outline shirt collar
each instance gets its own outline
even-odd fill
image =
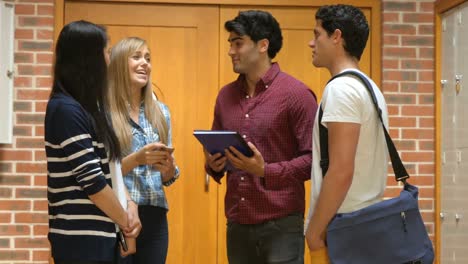
[[[267,89],[269,88],[271,84],[279,73],[280,72],[280,68],[278,62],[273,62],[269,70],[265,73],[265,75],[261,77],[259,81],[256,85],[257,93],[262,90]],[[237,79],[238,84],[242,89],[245,93],[246,89],[245,84],[245,74],[240,74],[238,78]]]
[[[139,112],[139,123],[141,124],[137,124],[134,120],[130,118],[129,122],[132,127],[138,129],[142,123],[142,118],[146,118],[145,117],[144,113],[145,109],[143,101],[140,105]]]
[[[278,63],[274,62],[266,73],[261,79],[261,82],[262,80],[264,84],[270,86],[273,81],[276,77],[280,71],[280,68]]]

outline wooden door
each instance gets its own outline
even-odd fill
[[[326,69],[318,69],[312,65],[312,51],[308,44],[313,37],[313,29],[315,25],[314,16],[318,8],[313,7],[291,7],[234,6],[230,7],[221,7],[220,12],[220,62],[220,78],[222,86],[236,79],[237,75],[232,70],[232,64],[228,54],[229,46],[228,39],[229,33],[224,30],[224,22],[237,16],[240,10],[257,9],[268,11],[276,18],[279,23],[282,30],[283,40],[283,47],[273,61],[278,62],[282,71],[286,72],[297,78],[309,86],[320,100],[323,89],[330,78],[330,75]],[[219,242],[225,241],[226,237],[226,222],[224,214],[224,195],[226,188],[224,183],[220,188],[219,205],[220,203],[219,218],[224,220],[219,220]],[[370,75],[371,71],[371,45],[370,39],[361,59],[360,67],[363,71]],[[225,246],[220,246],[218,254],[219,258],[219,263],[227,263],[227,254]],[[306,191],[306,214],[307,216],[310,194],[310,180],[305,183]],[[305,263],[310,263],[309,251],[305,249]],[[364,13],[370,22],[370,9],[363,8]]]
[[[181,5],[105,3],[67,2],[65,8],[65,23],[79,19],[84,19],[99,24],[106,25],[112,44],[127,36],[138,36],[148,41],[152,59],[152,82],[156,85],[155,89],[160,99],[170,107],[172,117],[173,137],[175,149],[175,157],[181,171],[181,178],[166,190],[169,206],[169,247],[167,263],[216,263],[216,254],[218,243],[217,236],[217,184],[212,183],[207,190],[204,179],[204,159],[201,146],[192,135],[193,130],[199,128],[209,128],[211,125],[213,106],[218,89],[218,20],[218,8],[209,6],[185,6]]]
[[[203,166],[204,160],[201,147],[191,134],[195,128],[210,129],[215,99],[219,88],[238,77],[232,71],[231,62],[227,54],[229,46],[227,40],[228,34],[224,29],[224,22],[235,17],[240,10],[259,9],[270,11],[278,20],[283,31],[284,44],[282,49],[275,59],[285,71],[306,83],[320,99],[324,85],[330,76],[326,70],[315,68],[312,64],[311,49],[307,46],[313,35],[315,7],[287,7],[199,5],[111,2],[65,2],[64,11],[64,23],[80,19],[85,19],[95,23],[106,25],[110,36],[111,45],[126,36],[138,36],[147,40],[152,56],[153,71],[152,80],[159,98],[169,106],[172,114],[173,137],[176,150],[175,156],[181,171],[181,178],[172,186],[166,189],[170,208],[169,213],[170,238],[168,263],[216,263],[227,264],[225,238],[226,219],[224,215],[224,197],[226,188],[225,183],[218,185],[211,180],[206,186]],[[361,69],[367,73],[371,73],[371,46],[370,39],[361,61]],[[310,191],[310,182],[306,182],[306,192],[307,210]],[[371,14],[370,8],[363,8],[368,19]],[[308,252],[305,263],[309,263]]]

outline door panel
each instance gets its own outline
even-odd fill
[[[192,135],[192,131],[199,128],[208,129],[211,125],[213,106],[218,90],[218,8],[207,6],[175,6],[162,5],[74,3],[66,3],[65,19],[66,23],[73,20],[84,19],[100,24],[106,25],[112,45],[127,36],[137,36],[147,40],[152,58],[152,81],[159,99],[169,106],[172,115],[173,141],[176,150],[175,157],[181,172],[181,178],[166,190],[170,209],[168,213],[170,237],[167,263],[216,263],[216,252],[218,244],[216,228],[217,224],[217,184],[212,182],[208,192],[204,183],[204,159],[201,146]]]

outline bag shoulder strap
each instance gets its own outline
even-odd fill
[[[396,181],[400,181],[406,184],[406,180],[410,177],[406,170],[404,166],[393,142],[383,121],[382,112],[378,104],[376,96],[373,90],[372,86],[366,77],[362,74],[358,72],[354,71],[346,71],[332,77],[328,82],[328,83],[337,78],[341,77],[345,75],[352,75],[358,78],[364,85],[369,92],[373,103],[377,112],[383,128],[388,149]],[[328,169],[329,164],[328,143],[328,131],[326,127],[321,124],[323,114],[322,105],[320,105],[319,114],[319,122],[320,148],[321,156],[320,165],[322,169],[322,173],[323,177],[324,177]]]

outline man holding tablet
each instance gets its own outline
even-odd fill
[[[247,157],[232,146],[222,152],[213,154],[206,152],[206,171],[219,183],[227,171],[227,190],[225,200],[225,212],[227,219],[227,247],[229,263],[233,264],[266,263],[303,263],[304,246],[303,221],[305,202],[304,182],[310,179],[312,139],[312,126],[317,108],[316,97],[306,85],[289,75],[281,71],[279,65],[271,61],[282,47],[282,35],[278,22],[269,12],[251,10],[240,12],[237,17],[225,23],[225,28],[229,33],[230,48],[228,53],[232,60],[234,72],[239,73],[237,80],[223,87],[218,94],[214,113],[213,130],[225,130],[238,132],[245,140],[253,152],[253,156]],[[232,165],[226,167],[227,161]]]

